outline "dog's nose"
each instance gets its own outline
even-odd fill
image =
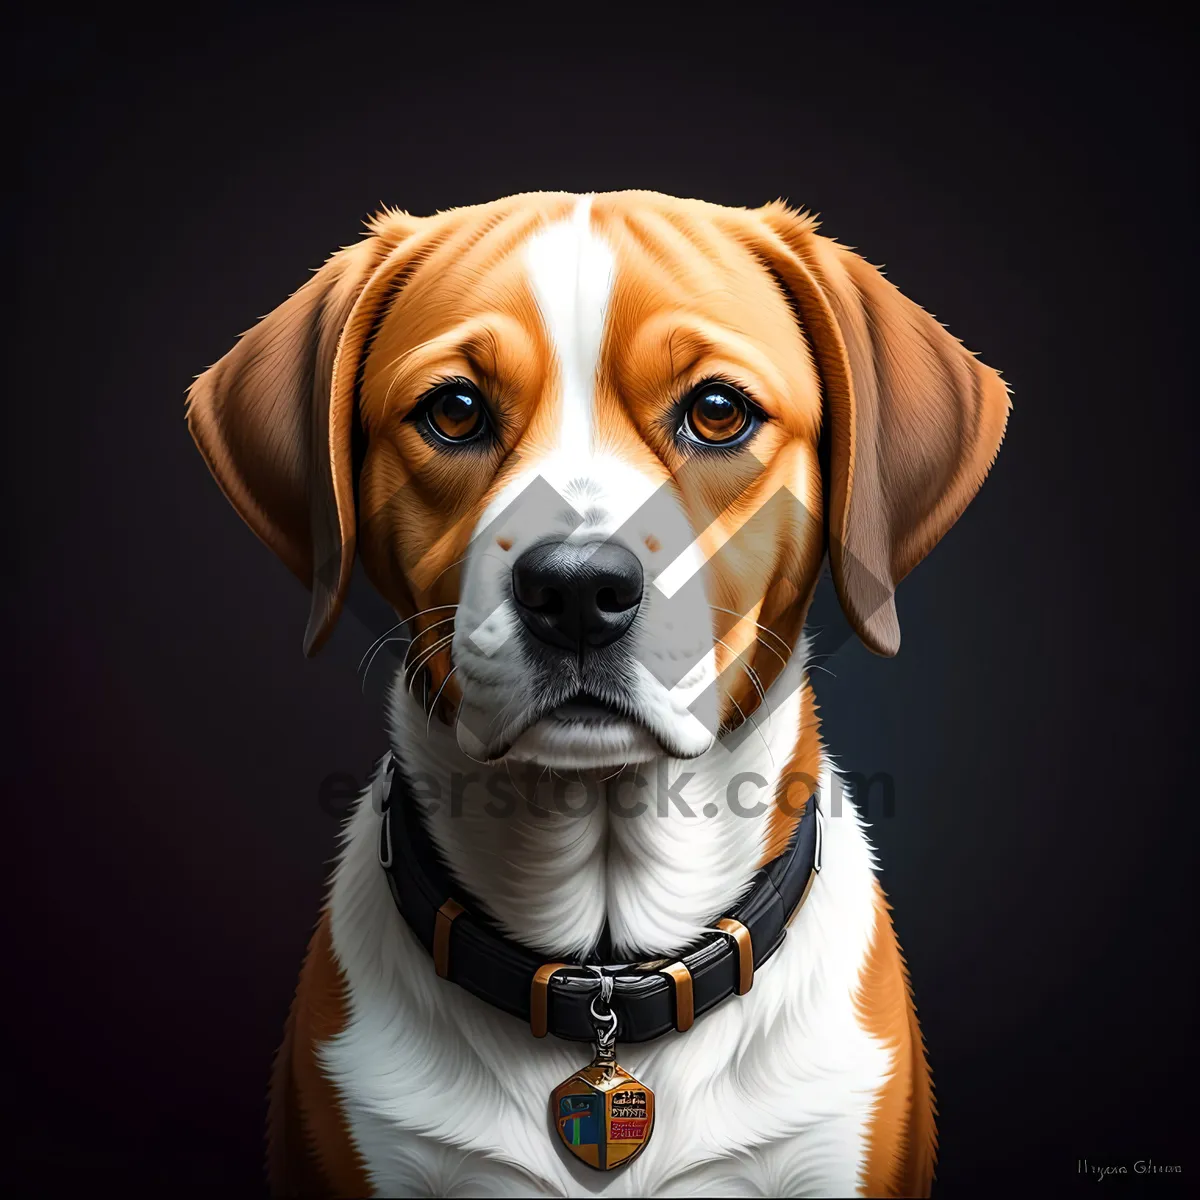
[[[543,542],[523,552],[513,567],[513,593],[522,622],[541,641],[582,654],[586,649],[603,647],[619,639],[631,626],[643,594],[643,573],[640,562],[631,551],[614,543],[573,544],[565,542]]]

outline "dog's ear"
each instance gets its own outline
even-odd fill
[[[188,393],[187,423],[211,471],[232,505],[257,535],[313,593],[303,649],[311,656],[325,642],[340,613],[353,566],[356,529],[352,453],[355,395],[360,360],[387,295],[400,253],[421,219],[389,211],[371,221],[365,240],[337,252],[293,295],[242,336],[233,349],[194,381]]]
[[[842,607],[859,637],[873,652],[892,657],[900,646],[900,633],[894,599],[895,588],[947,532],[977,492],[998,453],[1010,407],[1006,384],[935,320],[858,255],[815,232],[815,221],[778,202],[746,214],[761,230],[754,248],[774,271],[792,299],[821,374],[828,426],[827,526],[831,571]]]

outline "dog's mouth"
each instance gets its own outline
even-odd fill
[[[581,691],[569,700],[558,705],[550,711],[542,718],[569,725],[606,725],[619,721],[632,719],[628,708],[596,695]]]
[[[487,758],[494,763],[510,756],[515,761],[529,761],[560,768],[595,768],[647,760],[670,750],[646,718],[637,712],[633,704],[615,696],[580,689],[566,696],[553,699],[526,712],[520,722],[507,730],[500,746],[493,747]]]

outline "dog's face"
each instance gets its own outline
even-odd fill
[[[457,701],[459,741],[470,755],[491,760],[508,754],[568,768],[618,765],[665,752],[687,758],[707,750],[720,723],[751,705],[750,679],[764,667],[751,646],[764,599],[786,593],[779,617],[808,585],[820,559],[820,383],[785,298],[747,252],[717,235],[703,213],[627,198],[542,199],[461,215],[440,252],[416,270],[381,320],[366,361],[359,401],[368,444],[360,485],[362,509],[395,517],[373,523],[359,546],[372,577],[389,597],[406,589],[429,631],[416,646],[428,653],[429,687]],[[736,528],[737,507],[785,488],[798,497],[779,518],[699,571],[698,535]],[[744,650],[745,663],[714,687],[733,654]]]
[[[245,519],[314,591],[307,643],[314,651],[337,618],[356,551],[374,585],[416,632],[408,663],[415,694],[456,726],[462,750],[479,760],[525,759],[554,767],[605,768],[658,756],[694,757],[751,714],[795,645],[826,549],[845,612],[866,644],[888,655],[899,646],[893,588],[958,517],[985,476],[1002,437],[1009,402],[1002,382],[861,259],[815,233],[813,222],[777,204],[751,212],[633,191],[589,197],[538,193],[424,218],[385,212],[361,244],[343,251],[193,385],[188,421],[213,472]]]

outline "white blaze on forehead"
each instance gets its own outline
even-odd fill
[[[562,392],[558,449],[588,454],[592,446],[594,391],[601,347],[615,270],[615,258],[609,245],[590,228],[591,195],[580,198],[569,220],[556,223],[535,234],[526,246],[525,259],[532,289],[558,361]]]

